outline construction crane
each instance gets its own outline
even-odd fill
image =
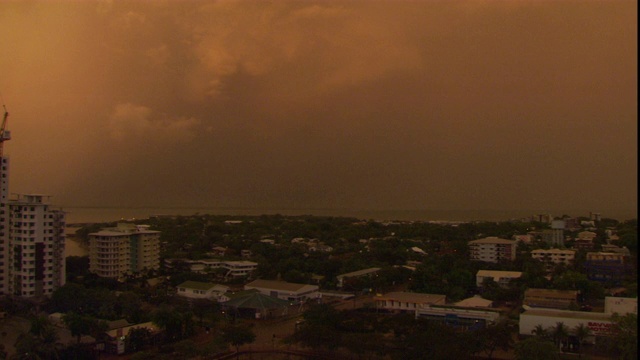
[[[3,155],[3,147],[4,141],[9,140],[11,139],[11,135],[9,130],[6,129],[7,119],[9,115],[5,105],[3,103],[4,113],[2,123],[0,127],[0,159]]]

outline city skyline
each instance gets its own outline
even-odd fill
[[[13,138],[4,144],[4,154],[11,158],[10,192],[52,195],[51,202],[62,206],[299,208],[396,210],[401,209],[499,209],[560,211],[568,208],[602,213],[627,212],[637,216],[637,3],[632,1],[481,1],[271,2],[244,1],[84,2],[60,1],[5,2],[0,5],[1,35],[5,42],[0,57],[0,96],[10,114],[7,126]]]

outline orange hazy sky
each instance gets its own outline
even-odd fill
[[[1,1],[0,5],[0,95],[10,114],[8,124],[13,139],[4,143],[4,152],[11,157],[10,192],[51,194],[53,203],[65,206],[194,206],[296,208],[423,209],[576,209],[637,214],[637,1],[476,1],[30,1]]]

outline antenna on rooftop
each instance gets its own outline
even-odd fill
[[[3,153],[3,147],[5,140],[10,140],[11,138],[11,133],[7,128],[7,119],[9,116],[9,112],[7,111],[7,107],[3,104],[2,103],[2,107],[4,110],[4,115],[2,119],[2,123],[0,126],[0,157],[2,157]]]
[[[0,93],[0,100],[2,100],[4,112],[4,114],[2,122],[0,125],[0,159],[3,155],[3,145],[4,141],[12,139],[11,138],[10,131],[6,130],[7,119],[8,119],[9,114],[7,110],[1,95]]]

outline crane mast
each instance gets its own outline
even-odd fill
[[[9,115],[5,105],[3,105],[4,113],[3,119],[0,128],[0,159],[3,155],[3,147],[4,141],[11,139],[10,131],[6,129],[7,119]]]

